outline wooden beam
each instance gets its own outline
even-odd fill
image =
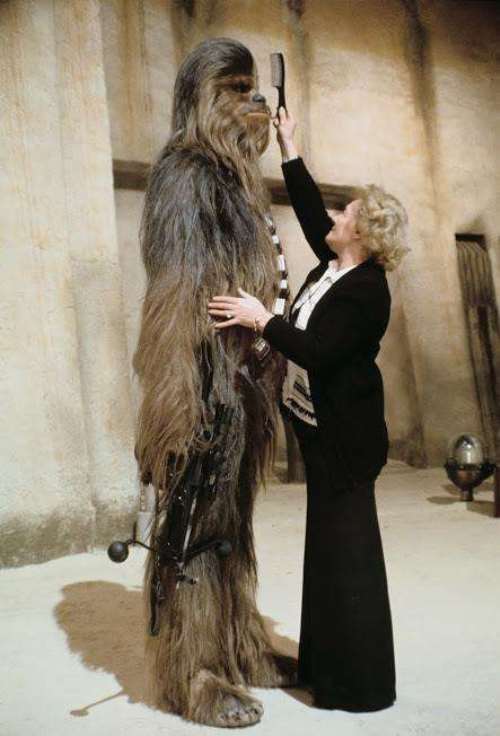
[[[146,187],[147,178],[149,173],[150,165],[139,161],[129,161],[113,159],[113,176],[115,189],[124,189],[144,191]]]
[[[125,189],[145,191],[150,165],[139,161],[129,161],[114,159],[113,166],[114,188],[119,189]],[[329,209],[343,209],[348,202],[356,197],[355,187],[319,183],[318,187],[322,195],[325,206]],[[290,206],[290,200],[283,180],[271,178],[265,178],[265,182],[270,192],[272,204]]]

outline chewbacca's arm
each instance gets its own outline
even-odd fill
[[[270,278],[275,267],[273,247],[263,221],[260,227],[264,235],[261,239],[255,214],[245,200],[241,187],[224,177],[224,172],[205,157],[189,151],[165,152],[153,168],[146,196],[141,229],[142,254],[148,277],[148,284],[143,307],[140,336],[133,364],[143,389],[137,445],[138,462],[143,474],[149,473],[156,487],[164,487],[170,457],[186,457],[196,443],[204,407],[203,386],[208,371],[200,357],[203,344],[212,350],[212,365],[216,366],[215,391],[230,406],[237,406],[241,401],[236,388],[235,374],[248,359],[253,334],[241,328],[241,334],[215,336],[206,306],[213,295],[229,291],[235,294],[238,286],[254,293],[266,304],[272,303],[275,286]]]
[[[313,251],[320,261],[328,261],[337,257],[324,242],[324,238],[334,225],[333,221],[329,216],[324,205],[320,191],[309,173],[302,158],[298,157],[282,164],[282,168],[286,185],[291,202],[304,234]]]

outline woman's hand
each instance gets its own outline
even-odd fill
[[[298,156],[298,154],[294,144],[293,138],[296,127],[296,122],[292,114],[288,112],[283,107],[279,107],[278,116],[273,118],[272,122],[277,132],[277,140],[280,146],[284,160]]]
[[[215,317],[223,317],[224,321],[214,323],[215,329],[221,329],[235,325],[256,329],[260,332],[264,329],[265,325],[274,315],[266,310],[263,304],[255,297],[249,294],[239,287],[238,292],[243,296],[239,297],[234,297],[223,295],[214,296],[211,302],[209,302],[209,314]]]

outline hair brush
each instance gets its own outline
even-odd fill
[[[285,93],[285,67],[283,54],[279,52],[270,54],[271,74],[271,85],[277,88],[278,92],[278,101],[277,116],[279,113],[279,108],[283,106],[286,110]]]

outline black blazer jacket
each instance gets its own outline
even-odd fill
[[[371,256],[335,282],[314,307],[304,331],[276,315],[267,322],[262,336],[286,357],[307,370],[318,427],[318,439],[329,462],[332,486],[352,488],[357,482],[375,479],[387,461],[388,437],[384,414],[384,391],[382,377],[375,360],[389,321],[391,299],[384,269]],[[328,261],[337,256],[324,243],[324,238],[334,224],[326,211],[319,191],[300,157],[283,164],[282,168],[291,202],[306,238],[320,262],[308,275],[297,295],[295,302],[307,285],[319,279],[328,266]]]

